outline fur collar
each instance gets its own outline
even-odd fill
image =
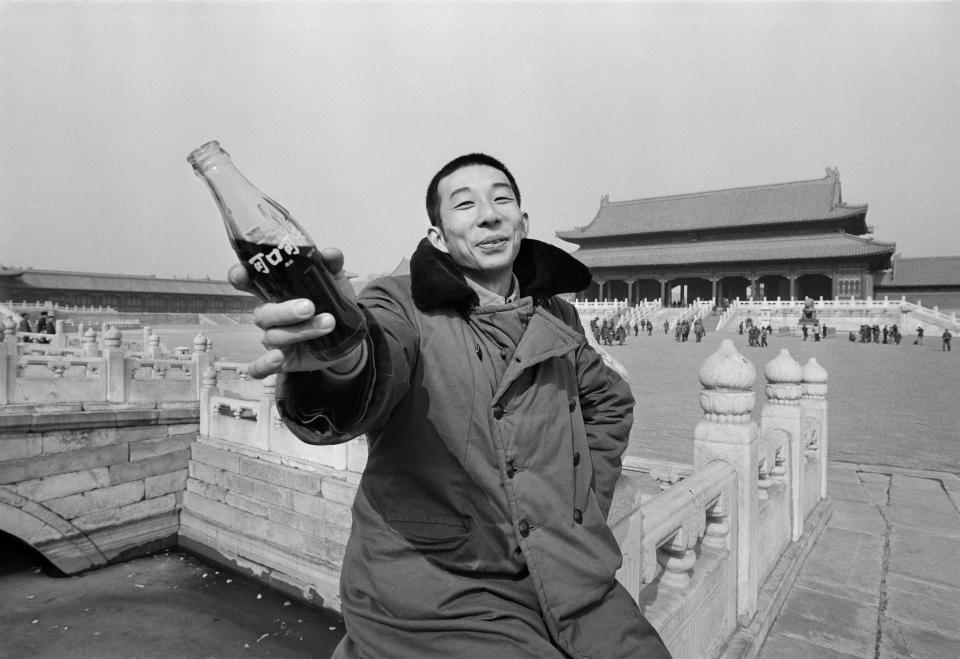
[[[560,293],[580,291],[588,287],[591,281],[591,273],[586,266],[558,247],[532,239],[523,239],[513,269],[520,285],[520,297],[531,296],[537,301]],[[411,286],[413,299],[418,309],[425,311],[448,306],[463,310],[476,305],[478,301],[477,295],[468,285],[460,269],[449,255],[434,248],[425,237],[419,244],[410,261]]]

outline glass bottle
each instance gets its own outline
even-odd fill
[[[366,321],[356,302],[343,294],[334,282],[334,277],[324,265],[319,251],[309,236],[284,208],[261,192],[243,176],[217,141],[211,141],[194,150],[187,159],[197,175],[206,182],[220,210],[231,245],[250,276],[251,283],[265,301],[278,302],[298,298],[308,298],[314,303],[317,313],[328,312],[336,319],[335,329],[329,334],[306,343],[311,353],[321,361],[333,361],[349,353],[362,342],[366,334]]]

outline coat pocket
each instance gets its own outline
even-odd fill
[[[470,540],[470,532],[464,519],[456,516],[424,513],[397,512],[384,514],[384,519],[391,528],[398,533],[419,551],[423,553],[444,552],[453,552],[463,547]]]

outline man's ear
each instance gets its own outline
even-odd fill
[[[521,233],[522,233],[521,238],[527,238],[529,230],[529,218],[527,213],[523,211],[522,216],[522,220],[521,225],[522,229]]]
[[[444,239],[442,228],[437,226],[430,226],[427,231],[427,238],[433,247],[444,253],[449,253]]]

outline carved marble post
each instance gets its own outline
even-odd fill
[[[53,344],[58,348],[64,349],[68,347],[68,338],[65,332],[65,325],[63,320],[59,319],[54,320],[55,333],[53,339]]]
[[[207,352],[207,339],[202,333],[198,333],[193,341],[193,346],[192,359],[194,367],[193,371],[196,388],[196,394],[198,401],[200,396],[202,374],[212,362],[211,354]]]
[[[0,376],[0,405],[6,405],[14,399],[19,352],[17,341],[17,331],[16,322],[9,316],[4,319],[2,327],[2,336],[0,342]]]
[[[812,356],[803,367],[802,374],[802,406],[805,418],[804,441],[809,445],[814,443],[820,459],[820,499],[825,499],[827,495],[828,430],[827,382],[828,378],[828,373]]]
[[[758,536],[759,436],[757,424],[752,421],[750,415],[754,407],[755,397],[752,387],[756,379],[756,367],[737,351],[731,340],[724,339],[717,351],[706,359],[699,372],[699,379],[703,389],[700,393],[700,404],[704,412],[704,419],[695,427],[694,470],[701,469],[713,461],[720,460],[733,466],[737,474],[737,520],[736,547],[738,591],[737,596],[738,618],[741,624],[747,625],[757,610],[759,583]]]
[[[97,344],[97,331],[92,327],[88,327],[82,336],[81,341],[84,356],[89,357],[95,357],[99,356],[99,348]]]
[[[200,426],[199,431],[201,436],[209,436],[212,412],[210,408],[210,399],[216,387],[217,379],[216,371],[212,366],[208,366],[203,372],[201,378],[201,384],[199,400],[199,412],[200,416],[199,421]]]
[[[147,341],[145,345],[145,357],[153,359],[158,359],[162,357],[162,349],[160,345],[160,337],[151,331],[151,332],[147,337]]]
[[[802,367],[789,353],[788,349],[781,349],[778,356],[767,364],[764,370],[766,381],[765,392],[768,400],[761,413],[761,436],[766,436],[770,431],[781,430],[789,436],[789,467],[790,479],[789,484],[791,519],[791,536],[793,541],[798,540],[802,533],[804,516],[802,510],[803,475],[804,471],[804,442],[801,427],[801,409],[799,404],[802,391],[801,384],[803,373]]]
[[[122,338],[121,332],[115,328],[111,328],[103,334],[103,356],[105,365],[106,393],[107,402],[125,402],[126,398],[127,379],[126,356],[121,346]]]
[[[275,430],[272,420],[272,413],[276,400],[276,375],[269,375],[262,380],[262,394],[258,402],[257,417],[256,446],[263,450],[268,451],[274,448],[271,438]]]

